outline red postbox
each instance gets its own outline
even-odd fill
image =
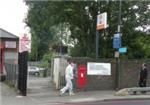
[[[81,89],[85,88],[85,87],[87,83],[87,69],[86,65],[79,65],[78,67],[78,71],[77,76],[78,74],[77,79],[77,87]]]

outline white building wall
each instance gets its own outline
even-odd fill
[[[53,81],[55,85],[56,89],[60,89],[61,88],[60,85],[65,83],[64,79],[65,81],[64,75],[65,77],[65,71],[67,64],[67,59],[63,58],[54,58],[53,68],[52,72],[53,70]]]

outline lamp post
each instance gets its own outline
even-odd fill
[[[100,37],[99,33],[100,35],[99,31],[107,28],[108,24],[107,26],[107,12],[101,13],[100,15],[100,8],[98,6],[99,3],[98,0],[95,0],[95,1],[97,5],[98,10],[96,10],[97,13],[96,14],[97,18],[96,16],[96,30],[95,43],[96,41],[95,46],[96,46],[95,50],[96,60],[98,58],[99,50],[99,37]],[[85,12],[90,13],[88,12],[89,8],[88,5],[87,7],[84,8],[88,11]]]
[[[99,47],[99,33],[97,29],[96,31],[96,40],[95,38],[96,42],[96,60],[98,57],[99,49],[98,51]]]
[[[122,4],[121,0],[119,0],[119,15],[118,28],[118,33],[122,32],[121,31],[121,8]]]
[[[95,38],[96,44],[96,60],[98,58],[99,50],[99,29],[98,31],[96,27],[96,38],[95,36],[96,40]],[[96,15],[100,14],[100,11],[98,7],[98,11]],[[95,0],[96,4],[97,2],[97,8],[98,6],[98,0]],[[96,17],[96,24],[97,26],[97,21],[98,21]]]
[[[119,89],[120,87],[120,76],[121,78],[120,74],[121,75],[120,71],[121,73],[120,69],[121,71],[120,66],[120,61],[119,57],[120,56],[116,57],[116,89]],[[121,8],[122,4],[121,0],[119,0],[119,11],[118,24],[117,32],[120,34],[120,38],[121,36]],[[118,53],[119,53],[119,52],[118,51]]]
[[[96,33],[95,40],[96,44],[95,42],[96,49],[95,47],[95,55],[97,56],[95,56],[97,60],[99,51],[98,48],[99,50],[99,30],[96,29]],[[89,7],[87,5],[85,8],[87,15],[89,15]],[[101,12],[98,11],[96,15],[96,16]],[[95,1],[97,4],[98,6],[98,1],[96,0]],[[96,26],[97,24],[97,16],[96,18]]]

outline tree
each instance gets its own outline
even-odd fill
[[[46,2],[40,2],[39,1],[32,3],[28,2],[29,4],[28,3],[29,9],[28,14],[26,20],[25,20],[27,25],[30,27],[31,33],[33,38],[32,39],[32,48],[31,59],[34,60],[40,60],[43,56],[48,50],[49,42],[52,38],[50,27],[47,21],[43,21],[46,20],[47,20],[46,14],[47,10],[46,8],[47,4]]]
[[[67,1],[55,2],[53,1],[37,2],[32,1],[28,2],[29,7],[29,11],[26,23],[28,24],[28,25],[32,30],[34,34],[40,41],[40,45],[37,46],[39,47],[41,45],[43,49],[38,51],[38,53],[42,56],[46,50],[47,52],[48,50],[48,45],[53,43],[55,37],[55,42],[59,41],[63,38],[64,42],[66,37],[67,36],[61,37],[63,36],[59,34],[59,30],[63,30],[68,29],[68,32],[70,32],[69,39],[73,42],[74,46],[75,47],[71,48],[70,54],[73,56],[79,56],[94,57],[95,55],[95,42],[96,20],[96,16],[99,9],[101,13],[106,12],[107,12],[108,16],[108,22],[109,26],[107,29],[99,31],[100,35],[100,49],[99,47],[100,53],[100,57],[103,58],[112,58],[114,54],[114,50],[112,47],[112,42],[113,36],[116,32],[117,31],[119,8],[119,2],[117,1],[97,1],[99,2],[84,0],[86,1]],[[142,43],[140,44],[139,43],[138,38],[146,35],[146,33],[137,31],[136,28],[139,26],[144,27],[150,23],[149,20],[150,13],[148,10],[148,4],[150,4],[150,2],[148,1],[138,0],[140,1],[122,1],[122,12],[121,16],[122,22],[121,21],[122,28],[121,26],[122,38],[122,46],[127,46],[128,50],[127,56],[130,58],[136,58],[138,54],[142,52],[143,53],[142,57],[150,57],[146,54],[150,52],[145,52],[146,49],[135,49],[135,46],[139,46],[139,45],[142,47]],[[146,39],[144,37],[143,42],[148,39]],[[148,42],[145,46],[149,46]],[[44,43],[43,42],[42,44],[43,40],[45,40]],[[53,28],[56,27],[56,29]]]

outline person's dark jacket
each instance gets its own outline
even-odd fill
[[[147,68],[142,68],[140,72],[140,79],[143,80],[143,79],[146,80],[147,79],[148,71],[147,73]]]

